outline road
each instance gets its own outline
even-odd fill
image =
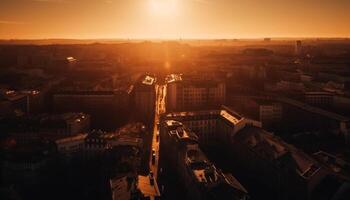
[[[159,125],[158,127],[160,115],[161,114],[166,111],[165,110],[165,99],[166,87],[163,85],[157,85],[156,88],[156,102],[155,115],[153,131],[152,148],[155,152],[155,155],[154,162],[152,162],[152,152],[151,150],[150,164],[149,162],[150,168],[154,174],[154,177],[156,181],[158,177],[158,173],[159,153],[159,139],[160,141],[159,134]]]
[[[149,176],[139,176],[138,181],[139,179],[139,186],[144,194],[152,199],[155,199],[155,197],[160,196],[160,192],[157,181],[158,177],[158,173],[159,153],[159,140],[160,142],[159,133],[159,127],[158,127],[160,115],[161,114],[165,112],[165,101],[166,89],[165,85],[156,85],[156,90],[155,111],[153,128],[152,137],[152,141],[150,155],[149,164],[149,168],[153,173],[154,178],[154,182],[155,183],[151,184]],[[153,149],[155,154],[154,159],[153,156]]]

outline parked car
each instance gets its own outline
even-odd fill
[[[155,164],[155,160],[156,154],[154,149],[152,149],[152,164]]]

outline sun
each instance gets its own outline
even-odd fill
[[[151,14],[157,16],[163,17],[168,16],[173,16],[177,14],[178,8],[178,1],[176,0],[149,0],[149,5]]]

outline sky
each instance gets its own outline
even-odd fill
[[[234,38],[291,37],[350,37],[350,0],[0,0],[0,39],[43,39],[54,38],[87,39],[175,39]]]

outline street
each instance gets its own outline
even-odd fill
[[[155,199],[155,197],[160,196],[160,189],[157,182],[158,178],[158,174],[159,152],[159,143],[160,139],[159,132],[159,119],[161,114],[165,112],[165,101],[166,89],[165,85],[156,85],[155,91],[156,89],[155,111],[153,128],[152,137],[152,141],[149,162],[149,167],[150,171],[148,176],[139,176],[139,186],[145,195],[150,197],[150,199]]]
[[[160,141],[159,134],[159,122],[160,114],[164,112],[165,110],[165,92],[166,87],[163,85],[157,85],[156,88],[156,102],[155,115],[153,132],[152,147],[150,162],[149,161],[150,168],[154,175],[155,183],[155,187],[157,188],[158,169],[159,157],[159,139]],[[151,158],[154,156],[152,155],[153,149],[155,154],[154,158]],[[159,189],[157,189],[158,191],[159,193]]]

